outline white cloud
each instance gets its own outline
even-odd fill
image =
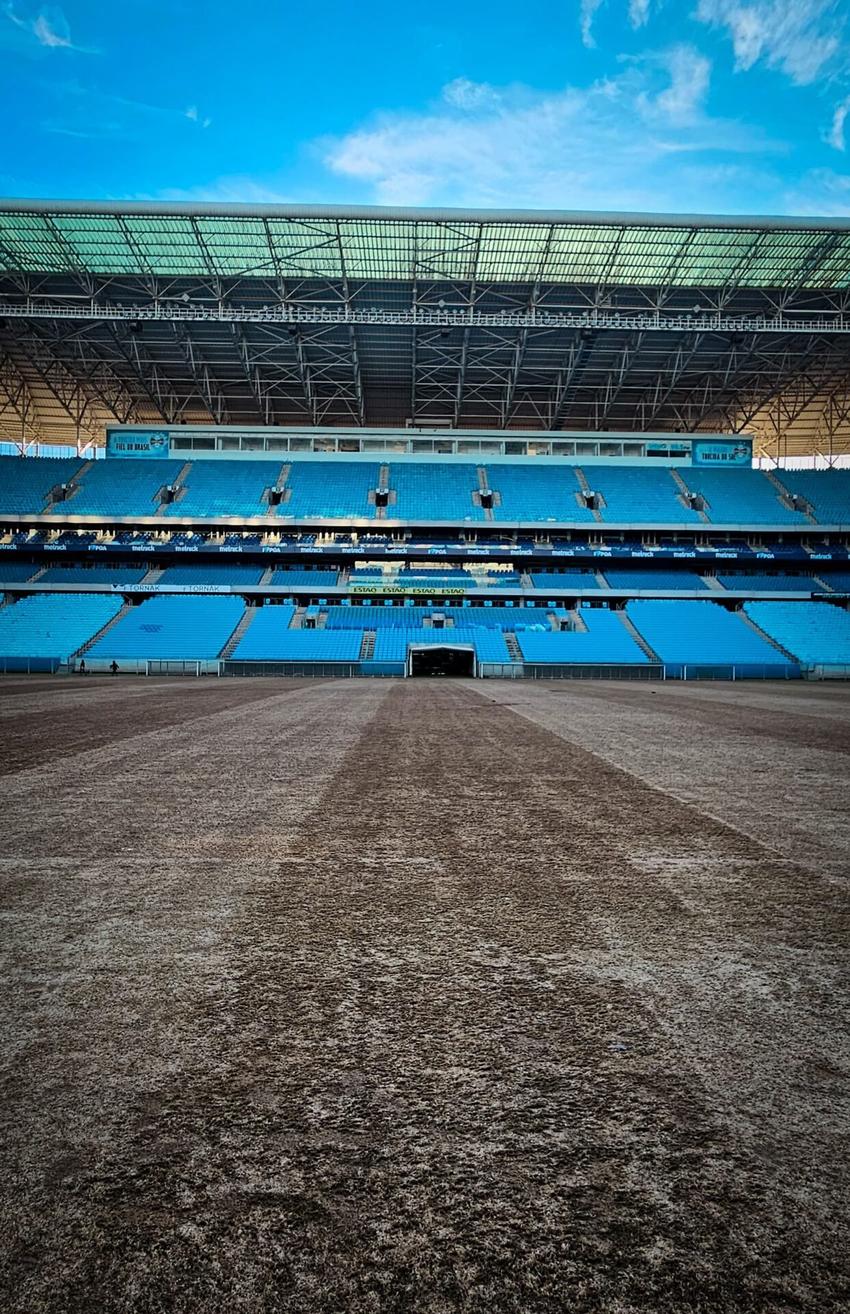
[[[212,120],[208,117],[201,117],[197,106],[193,105],[187,108],[184,112],[185,118],[191,122],[196,124],[203,129],[205,129],[211,126]]]
[[[479,110],[494,105],[499,99],[498,92],[488,83],[477,83],[464,77],[459,77],[444,86],[442,90],[442,96],[446,103],[462,110],[471,111]]]
[[[788,189],[784,197],[783,212],[813,216],[850,216],[850,175],[840,174],[825,168],[810,170],[793,187]]]
[[[654,108],[676,125],[692,123],[701,111],[709,88],[711,69],[710,61],[692,47],[680,44],[666,51],[657,61],[666,69],[670,79],[669,85],[653,97],[645,96],[641,99],[644,109]]]
[[[850,111],[850,96],[847,96],[835,107],[831,127],[826,136],[826,141],[838,151],[845,151],[845,122]]]
[[[582,88],[543,93],[524,88],[499,89],[491,103],[473,115],[445,100],[423,114],[386,114],[344,136],[320,144],[323,160],[331,174],[365,190],[367,199],[386,204],[655,209],[717,208],[721,198],[711,187],[700,197],[696,182],[687,195],[676,181],[677,160],[686,154],[693,160],[692,173],[696,179],[700,154],[709,155],[715,165],[720,142],[726,159],[753,152],[769,156],[774,144],[736,122],[709,119],[703,108],[710,77],[710,63],[691,47],[681,46],[626,64],[618,75]],[[741,189],[729,187],[730,198]]]
[[[632,27],[637,29],[647,24],[649,19],[650,5],[650,0],[629,0],[629,17]]]
[[[589,48],[594,48],[596,44],[592,31],[593,20],[597,11],[601,6],[604,0],[581,0],[580,13],[580,27],[583,44]]]
[[[99,52],[91,48],[75,45],[71,38],[70,28],[67,20],[60,7],[49,5],[36,9],[25,5],[22,11],[12,0],[7,0],[3,12],[9,21],[33,37],[40,46],[49,49],[66,49],[80,53],[95,54]]]
[[[760,61],[782,72],[798,85],[807,85],[825,72],[841,50],[844,37],[845,19],[831,0],[699,0],[696,16],[701,23],[725,30],[731,39],[738,70],[748,70]]]

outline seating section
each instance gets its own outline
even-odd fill
[[[748,625],[742,617],[711,601],[691,600],[638,600],[627,603],[626,612],[639,633],[663,662],[674,669],[686,665],[787,666],[787,659]]]
[[[49,658],[65,661],[117,614],[123,601],[108,594],[56,594],[42,593],[28,596],[0,610],[0,658]]]
[[[647,664],[648,658],[629,632],[618,613],[605,609],[585,608],[580,611],[581,622],[587,629],[542,633],[535,631],[517,632],[517,641],[524,660],[531,664]]]
[[[337,605],[327,607],[326,629],[410,629],[423,628],[423,622],[436,614],[450,620],[457,626],[486,628],[500,630],[512,630],[530,625],[548,625],[548,614],[543,608],[507,607],[462,607],[452,606],[412,607],[354,606]]]
[[[158,581],[161,585],[175,586],[180,585],[216,585],[237,587],[241,585],[258,585],[264,570],[258,565],[188,563],[167,567]]]
[[[850,572],[834,572],[824,573],[821,577],[832,591],[840,593],[850,593]]]
[[[724,588],[731,591],[764,592],[824,592],[822,585],[809,576],[780,574],[766,575],[747,573],[717,575],[717,578]]]
[[[182,485],[186,490],[176,502],[168,505],[166,515],[170,517],[206,516],[211,517],[272,515],[274,510],[263,497],[264,493],[277,483],[282,463],[273,461],[199,460],[193,461]]]
[[[368,493],[377,488],[380,466],[374,463],[317,461],[292,461],[286,485],[291,491],[291,498],[277,507],[277,515],[295,518],[311,517],[319,519],[360,518],[374,518],[376,508],[368,502]]]
[[[544,591],[548,589],[559,590],[574,590],[578,591],[599,590],[602,586],[595,572],[575,570],[543,573],[532,573],[531,578],[534,587]]]
[[[19,562],[4,554],[0,556],[0,587],[5,583],[16,583],[28,580],[39,571],[39,566],[33,563]]]
[[[373,660],[384,662],[396,662],[405,660],[410,644],[438,646],[445,645],[471,645],[480,661],[495,663],[508,663],[511,659],[502,633],[474,626],[459,626],[441,630],[418,628],[405,631],[397,630],[385,630],[377,632]]]
[[[702,496],[707,503],[706,514],[712,523],[762,525],[807,524],[807,518],[802,512],[785,507],[780,500],[778,491],[763,472],[751,469],[723,470],[705,470],[696,467],[680,469],[681,477],[691,491]]]
[[[595,523],[594,514],[577,498],[581,488],[573,466],[531,465],[500,465],[487,466],[487,476],[492,490],[500,494],[500,505],[493,508],[493,520],[499,522],[525,521],[577,523]]]
[[[477,467],[472,464],[424,463],[400,463],[390,466],[390,488],[396,492],[396,503],[387,509],[387,517],[399,519],[482,521],[486,518],[483,509],[474,504],[472,495],[479,487]]]
[[[118,587],[139,583],[147,572],[147,567],[132,568],[124,566],[117,567],[101,566],[88,567],[80,566],[49,566],[36,582],[40,584],[66,584],[75,585],[82,589],[89,585],[112,585]]]
[[[237,597],[210,597],[190,595],[165,595],[150,598],[131,610],[92,647],[89,654],[93,659],[138,660],[208,660],[218,657],[237,625],[244,611],[244,603]]]
[[[658,523],[675,524],[699,522],[700,516],[683,502],[677,485],[669,468],[662,467],[612,466],[593,465],[584,469],[585,476],[592,490],[602,496],[604,503],[601,512],[603,521],[638,524]]]
[[[744,610],[761,629],[805,665],[850,665],[850,613],[838,606],[820,602],[782,602],[766,601],[745,603]]]
[[[233,660],[355,662],[359,660],[362,638],[362,631],[335,631],[302,629],[294,630],[288,629],[294,609],[283,605],[260,608],[231,656]]]
[[[821,524],[847,525],[850,521],[850,470],[841,469],[828,471],[800,470],[796,471],[782,470],[777,472],[777,478],[789,492],[802,497],[812,506],[817,521]]]
[[[0,513],[15,515],[37,514],[43,512],[48,495],[55,486],[68,482],[82,465],[82,461],[76,458],[22,458],[0,455]]]
[[[107,459],[93,464],[83,473],[79,486],[69,499],[54,506],[51,513],[74,516],[84,515],[101,516],[154,516],[159,508],[158,494],[163,487],[175,481],[185,463],[178,460],[167,459],[111,460]]]
[[[272,585],[302,589],[317,590],[327,587],[333,587],[337,585],[339,576],[337,570],[315,570],[282,568],[274,570],[270,581]]]
[[[605,565],[603,569],[605,578],[610,588],[618,590],[707,591],[710,587],[700,575],[684,570],[638,570]]]

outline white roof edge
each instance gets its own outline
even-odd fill
[[[63,215],[124,215],[158,217],[181,216],[195,217],[312,219],[429,222],[490,223],[583,226],[705,228],[782,232],[796,230],[850,232],[850,217],[721,215],[557,210],[553,211],[285,204],[253,204],[210,202],[124,201],[0,198],[0,213],[17,213]]]

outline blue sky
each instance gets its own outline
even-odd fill
[[[458,0],[452,5],[407,6],[385,0],[293,4],[288,0],[69,0],[59,5],[34,0],[0,0],[0,110],[5,128],[0,167],[0,194],[23,196],[458,206],[826,214],[850,214],[850,0]]]

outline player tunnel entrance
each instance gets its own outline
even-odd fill
[[[451,677],[456,678],[473,677],[475,673],[475,655],[472,647],[434,645],[410,646],[408,657],[408,675],[415,677]]]

